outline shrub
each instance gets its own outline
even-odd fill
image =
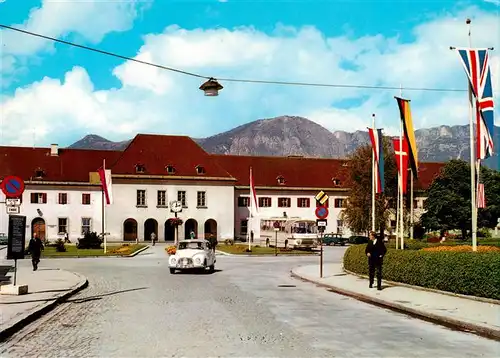
[[[227,239],[223,242],[225,242],[225,245],[234,245],[234,240],[232,239]]]
[[[482,228],[477,231],[477,237],[484,238],[491,238],[492,236],[491,231],[487,228]]]
[[[384,260],[383,273],[385,279],[408,284],[461,294],[500,299],[500,252],[461,252],[417,250],[395,250],[389,249]],[[366,245],[350,246],[346,251],[344,257],[344,267],[348,270],[360,274],[368,275],[368,268],[367,259],[364,252]]]
[[[55,244],[56,252],[65,252],[67,251],[65,245],[64,241],[60,238],[58,238]]]
[[[413,235],[414,239],[418,240],[422,240],[424,238],[425,230],[420,224],[415,224],[413,230]]]
[[[437,243],[441,241],[441,238],[437,236],[430,236],[427,238],[427,242],[430,243]]]
[[[42,238],[42,243],[44,246],[45,247],[50,247],[51,243],[49,239],[45,238],[43,240]]]
[[[78,239],[77,248],[80,249],[97,249],[101,248],[101,245],[103,241],[102,238],[100,238],[96,232],[89,232],[85,233],[84,238],[82,238]]]

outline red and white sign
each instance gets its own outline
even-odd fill
[[[322,220],[327,218],[329,213],[328,208],[323,206],[316,207],[315,214],[317,218]]]

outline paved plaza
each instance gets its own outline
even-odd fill
[[[291,277],[290,270],[296,266],[318,263],[319,257],[257,257],[217,256],[216,273],[203,275],[182,274],[170,275],[163,246],[157,245],[132,258],[64,259],[42,260],[40,268],[57,268],[81,274],[88,278],[89,286],[45,316],[24,328],[0,346],[0,356],[5,357],[296,357],[493,357],[500,355],[500,343],[468,333],[455,331],[355,300]],[[340,263],[345,248],[328,246],[325,250],[325,263]],[[22,260],[20,266],[29,266],[29,260]]]

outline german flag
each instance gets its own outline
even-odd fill
[[[414,132],[411,113],[410,106],[410,100],[403,99],[398,97],[394,97],[397,101],[400,112],[400,115],[403,126],[403,132],[408,144],[409,152],[409,156],[410,166],[414,176],[418,178],[418,151]]]

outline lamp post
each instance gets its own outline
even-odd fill
[[[213,78],[211,78],[208,80],[199,87],[200,90],[204,91],[204,95],[207,96],[218,96],[218,92],[223,89],[223,86],[217,82],[217,80]]]

